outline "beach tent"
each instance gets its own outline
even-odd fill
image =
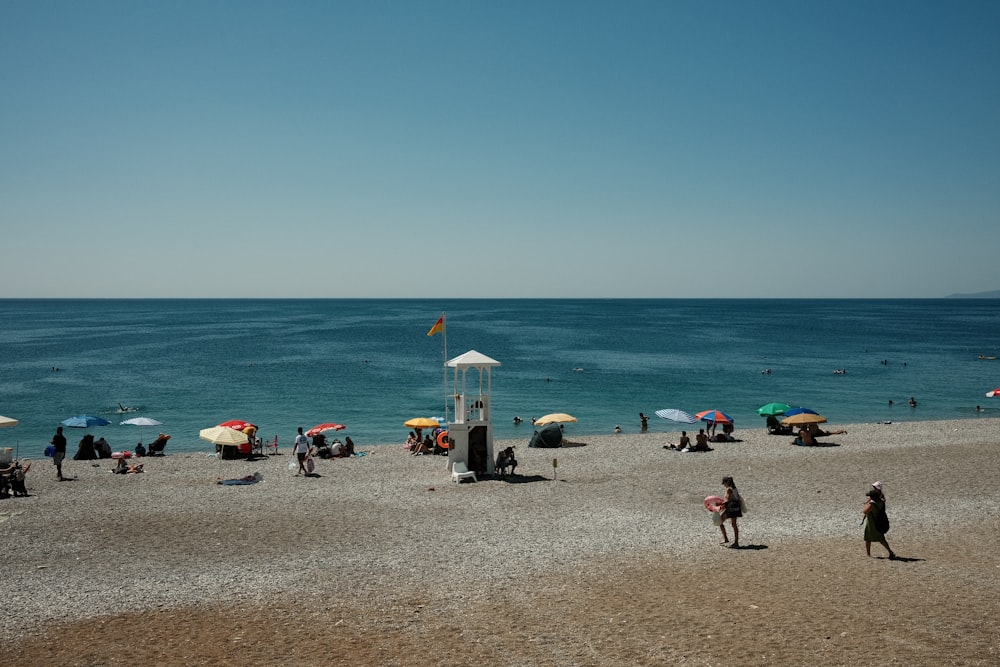
[[[535,431],[529,443],[529,447],[542,448],[556,448],[561,446],[563,435],[562,429],[558,423],[554,423],[543,427]]]

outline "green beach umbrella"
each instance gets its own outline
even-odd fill
[[[777,402],[773,402],[758,408],[757,413],[761,416],[773,416],[782,415],[792,407],[785,403]]]

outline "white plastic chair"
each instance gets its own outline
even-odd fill
[[[462,478],[472,478],[474,482],[478,482],[475,472],[469,470],[464,462],[455,462],[452,467],[452,481],[459,484]]]

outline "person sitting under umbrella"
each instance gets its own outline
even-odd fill
[[[813,435],[804,425],[799,431],[798,435],[793,442],[794,445],[803,446],[814,446],[818,444]]]
[[[811,423],[805,426],[806,428],[812,436],[816,437],[845,434],[848,432],[843,429],[832,431],[825,431],[819,428],[818,423]]]

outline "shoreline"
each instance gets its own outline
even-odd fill
[[[220,461],[204,454],[178,454],[148,459],[142,475],[110,475],[110,462],[67,462],[64,470],[77,481],[57,483],[50,461],[37,460],[28,475],[32,497],[0,500],[0,534],[11,547],[0,558],[7,603],[0,612],[0,648],[56,626],[65,631],[115,619],[239,606],[260,612],[276,604],[303,618],[348,607],[386,610],[405,596],[423,594],[443,619],[488,608],[492,600],[517,598],[507,590],[514,581],[521,595],[561,598],[553,613],[584,593],[568,585],[573,581],[613,581],[621,573],[653,569],[669,580],[672,572],[712,571],[737,557],[744,566],[727,574],[737,586],[751,586],[759,567],[781,576],[783,558],[792,558],[778,588],[809,576],[803,549],[842,555],[820,569],[844,568],[845,574],[881,561],[864,558],[858,519],[867,484],[883,480],[893,527],[888,539],[900,556],[919,558],[895,575],[905,590],[960,577],[960,587],[980,607],[999,611],[994,580],[1000,499],[993,491],[993,475],[1000,462],[1000,419],[983,419],[971,430],[966,420],[847,425],[832,447],[794,447],[789,436],[768,436],[762,428],[738,433],[743,442],[713,444],[713,453],[680,453],[662,449],[665,433],[569,437],[583,446],[531,450],[517,440],[495,441],[495,448],[515,444],[520,478],[454,485],[440,456],[414,457],[400,447],[360,446],[366,457],[316,462],[319,478],[297,478],[286,468],[287,454],[261,461]],[[719,493],[721,476],[733,475],[750,508],[740,525],[744,551],[722,550],[701,499]],[[265,479],[260,485],[229,487],[216,484],[217,478],[234,478],[260,471]],[[641,584],[631,582],[619,591],[626,599],[644,595]],[[950,542],[980,545],[970,553],[949,550]],[[354,618],[351,627],[371,632],[376,628]],[[690,582],[691,596],[711,582]],[[685,605],[707,604],[684,596]]]
[[[649,437],[677,438],[682,430],[695,433],[705,423],[687,424],[669,422],[652,416],[650,422],[658,427],[642,431],[637,428],[624,426],[621,434],[615,434],[610,427],[606,431],[578,432],[579,423],[567,423],[568,437],[587,440],[608,438]],[[1000,407],[987,407],[978,412],[971,408],[971,414],[964,416],[874,421],[863,421],[845,424],[838,421],[836,427],[841,428],[866,428],[909,424],[980,423],[1000,419]],[[214,445],[198,439],[197,435],[191,437],[195,445],[178,445],[183,436],[164,426],[156,428],[172,436],[167,448],[167,456],[211,455]],[[349,431],[335,433],[332,437],[342,440],[346,436],[350,436],[360,449],[401,447],[406,438],[406,431],[413,430],[401,426],[399,442],[364,442]],[[68,441],[67,456],[71,460],[78,444],[77,431],[80,437],[88,433],[99,439],[103,433],[100,428],[91,429],[63,428]],[[495,437],[495,446],[500,444],[526,447],[536,429],[528,422],[523,425],[525,435],[516,437]],[[31,451],[20,455],[20,459],[27,461],[52,460],[42,454],[46,445],[30,444]],[[0,441],[0,449],[9,448],[15,451],[25,452],[29,446],[20,442],[17,438],[7,437],[5,441]],[[736,435],[765,430],[765,422],[762,416],[749,428],[739,424]],[[279,435],[280,450],[289,450],[294,439],[294,428],[283,441]],[[15,436],[18,426],[1,432],[0,435]],[[121,444],[113,444],[113,450],[122,450]],[[134,451],[134,446],[125,446],[126,451]],[[155,438],[154,434],[144,439],[150,441]],[[16,440],[17,448],[7,440]]]

